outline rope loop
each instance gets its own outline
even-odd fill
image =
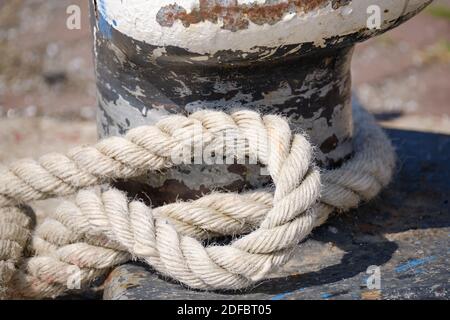
[[[268,277],[269,273],[288,262],[295,248],[316,227],[324,223],[333,211],[345,211],[373,198],[390,182],[395,166],[395,153],[387,137],[371,116],[363,110],[355,109],[354,157],[336,170],[320,172],[314,163],[313,147],[304,135],[291,133],[287,119],[272,115],[262,116],[255,112],[244,110],[229,114],[211,111],[199,111],[187,117],[177,115],[166,118],[155,125],[133,129],[124,137],[111,137],[91,146],[80,146],[64,154],[48,154],[37,160],[20,160],[8,166],[0,166],[0,297],[42,298],[59,296],[67,292],[76,274],[83,289],[89,286],[113,267],[133,259],[143,260],[160,273],[174,279],[191,288],[205,290],[242,289]],[[225,155],[229,155],[237,140],[244,146],[241,157],[255,160],[267,169],[274,183],[274,190],[257,190],[245,193],[212,193],[194,201],[178,202],[153,209],[138,200],[130,201],[125,193],[111,187],[102,192],[92,188],[119,179],[131,179],[152,171],[156,172],[192,160],[196,147],[212,150],[223,149]],[[30,218],[23,208],[32,201],[68,196],[76,194],[75,201],[63,203],[33,231]],[[232,236],[233,240],[225,245],[205,244],[205,240],[223,236]],[[187,147],[189,153],[176,161],[174,156]]]

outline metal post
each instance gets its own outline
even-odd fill
[[[235,0],[151,0],[116,1],[92,0],[91,5],[99,101],[98,124],[100,136],[121,135],[131,128],[144,124],[152,124],[168,114],[179,113],[185,114],[201,108],[224,110],[246,108],[268,113],[284,114],[290,118],[293,127],[307,132],[318,149],[317,158],[320,166],[328,168],[338,166],[352,154],[351,76],[350,67],[354,44],[393,28],[414,15],[432,1],[428,0],[394,1],[388,0],[278,0],[255,1]],[[142,177],[140,182],[118,183],[128,191],[145,192],[156,205],[180,199],[191,199],[211,190],[221,188],[232,191],[254,188],[270,183],[269,178],[261,174],[256,166],[235,164],[210,166],[196,165],[173,169],[161,174]],[[367,29],[369,16],[367,8],[371,5],[378,6],[381,20],[379,28]]]

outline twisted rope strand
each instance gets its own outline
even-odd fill
[[[75,148],[66,155],[52,154],[41,157],[38,161],[22,160],[0,170],[0,271],[0,287],[4,294],[30,298],[59,296],[65,292],[75,266],[82,286],[86,287],[113,267],[134,258],[145,261],[159,272],[193,288],[208,290],[244,288],[266,277],[269,272],[287,262],[297,244],[311,233],[313,228],[325,222],[332,210],[344,211],[374,197],[391,179],[395,164],[395,155],[390,142],[371,116],[362,110],[355,109],[354,157],[338,169],[320,173],[313,163],[313,148],[303,135],[293,135],[286,120],[276,116],[262,116],[252,111],[240,111],[229,115],[220,112],[200,111],[188,117],[178,116],[168,117],[154,126],[141,127],[130,131],[124,138],[116,137],[104,140],[95,145]],[[65,202],[56,212],[37,228],[31,240],[30,249],[34,255],[20,263],[19,259],[29,237],[29,230],[26,220],[16,206],[31,201],[72,194],[79,190],[102,184],[117,178],[125,179],[174,166],[172,160],[173,150],[179,150],[188,145],[216,148],[222,146],[230,149],[232,141],[219,138],[231,130],[240,139],[247,141],[245,155],[267,167],[276,187],[273,192],[260,190],[245,194],[227,194],[213,193],[195,201],[171,204],[157,208],[151,208],[138,201],[129,201],[124,193],[113,189],[99,194],[91,190],[80,190],[74,203]],[[203,245],[203,240],[225,235],[240,236],[227,245]]]

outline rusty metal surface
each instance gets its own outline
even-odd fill
[[[148,267],[132,264],[119,267],[109,276],[104,293],[104,299],[299,299],[450,299],[450,183],[450,136],[430,133],[396,130],[389,130],[389,134],[398,150],[399,158],[399,171],[392,185],[374,201],[350,213],[332,218],[326,225],[314,231],[311,237],[300,245],[293,261],[275,274],[276,279],[265,281],[249,291],[210,293],[192,291],[158,277]],[[369,266],[379,266],[381,271],[381,291],[367,288],[366,281],[370,275],[366,273]]]
[[[202,22],[208,21],[216,24],[220,22],[223,23],[222,29],[233,31],[248,29],[250,22],[259,25],[267,24],[272,25],[280,22],[287,13],[307,12],[327,5],[331,0],[267,0],[263,3],[249,3],[239,4],[238,0],[199,0],[198,6],[189,12],[183,7],[175,3],[162,7],[157,16],[157,21],[161,26],[172,27],[177,20],[182,22],[185,27]],[[337,8],[346,4],[350,1],[332,0],[333,8]]]
[[[396,12],[393,16],[382,21],[382,27],[368,30],[365,19],[356,21],[341,19],[342,24],[352,27],[347,31],[337,31],[322,30],[321,13],[314,14],[310,17],[306,13],[325,7],[333,8],[335,16],[352,16],[354,2],[347,0],[308,0],[292,1],[268,0],[264,3],[241,3],[236,0],[190,0],[189,4],[190,8],[184,8],[169,0],[160,0],[149,7],[155,9],[159,7],[159,14],[147,18],[152,21],[155,19],[156,25],[163,28],[159,30],[143,29],[133,28],[139,35],[156,33],[168,41],[182,35],[173,23],[181,21],[188,30],[190,25],[202,24],[201,29],[196,29],[192,31],[190,40],[201,39],[204,46],[209,47],[221,43],[221,49],[210,53],[200,53],[185,47],[170,44],[158,45],[151,41],[136,40],[135,46],[143,42],[153,46],[153,50],[141,50],[155,59],[174,63],[189,64],[195,62],[205,66],[212,66],[221,65],[233,66],[257,62],[283,61],[289,57],[298,56],[313,53],[322,48],[331,48],[346,47],[383,33],[395,27],[409,19],[425,8],[433,0],[418,0],[409,8],[410,0],[403,3],[382,3],[384,12]],[[309,26],[316,26],[316,30],[321,30],[328,36],[317,35],[318,39],[305,37],[303,41],[287,43],[283,41],[293,30],[281,28],[286,34],[280,34],[276,45],[263,45],[259,43],[245,50],[232,48],[233,43],[228,37],[228,32],[216,32],[203,39],[202,31],[207,32],[208,26],[204,22],[220,25],[223,30],[242,35],[238,42],[244,43],[256,34],[266,34],[266,38],[272,39],[271,31],[274,25],[273,20],[278,21],[278,16],[285,18],[289,16],[296,16],[303,17]],[[104,0],[99,0],[94,8],[101,33],[109,39],[114,39],[114,32],[120,29],[118,22],[102,16]],[[256,26],[264,26],[266,29],[256,29],[248,33],[240,33],[236,31],[243,31],[237,27],[251,23]],[[358,5],[358,10],[362,10],[365,16],[366,7],[360,8]],[[366,0],[367,7],[378,2],[372,3]],[[130,12],[136,10],[130,5]],[[139,16],[138,21],[142,20],[144,16]],[[139,23],[140,28],[145,26]],[[342,7],[347,10],[341,11]]]

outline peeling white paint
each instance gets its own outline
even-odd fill
[[[285,104],[288,101],[293,98],[293,92],[291,87],[288,82],[284,81],[280,84],[280,85],[278,89],[271,92],[265,93],[263,93],[263,100],[261,101],[255,101],[256,104],[260,104],[268,106],[279,105]]]
[[[185,110],[190,113],[200,110],[204,109],[221,110],[231,110],[235,108],[240,108],[244,106],[248,106],[253,100],[253,94],[245,94],[240,91],[232,98],[227,100],[224,98],[220,100],[208,100],[206,101],[202,100],[194,101],[189,103],[185,106]]]
[[[308,119],[303,118],[300,116],[296,122],[301,124],[301,129],[306,131],[311,137],[314,144],[322,143],[329,137],[335,135],[340,142],[340,147],[325,155],[321,152],[316,153],[317,159],[324,162],[326,157],[333,159],[341,159],[343,154],[351,154],[352,146],[350,139],[346,146],[342,141],[349,138],[349,132],[351,136],[353,134],[347,130],[354,127],[350,125],[348,126],[343,125],[335,126],[330,126],[325,118],[321,115],[324,109],[321,109],[316,112],[312,118]],[[333,108],[333,114],[331,118],[331,123],[336,123],[343,124],[347,121],[352,121],[352,110],[351,106],[337,105]],[[314,135],[310,135],[313,131]]]
[[[184,97],[192,95],[192,90],[182,81],[178,79],[177,80],[177,75],[174,71],[170,73],[174,76],[173,81],[175,81],[181,85],[178,87],[174,87],[173,90],[178,93],[178,94],[180,97]]]
[[[125,90],[133,96],[137,98],[145,98],[146,96],[142,88],[138,86],[137,86],[135,90],[134,91],[129,89],[125,87],[124,88]]]
[[[160,48],[156,48],[158,49],[153,50],[153,56],[155,59],[160,57],[164,55],[166,52],[166,48],[162,47]]]
[[[313,43],[317,46],[323,46],[326,39],[339,35],[347,35],[364,29],[367,24],[368,15],[366,11],[369,5],[379,5],[383,14],[382,21],[393,21],[404,15],[414,11],[431,0],[354,0],[347,6],[334,10],[330,0],[328,6],[305,13],[286,14],[283,20],[273,25],[257,25],[250,22],[250,28],[234,32],[222,29],[220,24],[216,24],[209,22],[203,22],[186,27],[178,20],[172,27],[162,27],[156,20],[157,13],[164,6],[176,3],[189,11],[199,4],[197,0],[99,0],[105,19],[118,30],[134,39],[158,46],[177,46],[198,54],[213,54],[222,50],[240,50],[244,52],[250,52],[258,46],[273,48],[290,44]],[[239,4],[264,3],[264,0],[240,0]],[[389,28],[389,24],[384,23],[382,29]]]
[[[214,84],[214,92],[218,93],[225,94],[229,92],[238,90],[239,89],[238,84],[235,82],[229,81],[231,82],[222,82],[218,80],[216,80],[216,82]],[[206,81],[207,82],[208,82],[207,78]]]
[[[114,136],[123,135],[119,131],[119,127],[127,129],[150,124],[154,124],[163,118],[168,116],[170,114],[162,108],[154,108],[145,110],[145,116],[139,109],[134,107],[119,94],[119,98],[114,102],[109,102],[101,98],[101,94],[98,92],[99,101],[102,107],[110,118],[114,121],[114,125],[107,123],[102,123],[110,129],[109,135]],[[99,111],[99,121],[106,121],[106,118],[101,116]],[[126,113],[122,112],[127,109]]]
[[[162,187],[167,180],[175,180],[183,183],[191,190],[201,190],[201,187],[212,189],[228,186],[232,181],[241,181],[243,180],[242,176],[229,171],[226,165],[181,165],[176,169],[171,169],[155,174],[150,173],[143,181],[153,187],[158,188]],[[260,186],[269,179],[266,177],[262,177],[260,173],[261,167],[257,165],[246,165],[246,176],[247,182],[256,187]]]
[[[191,58],[189,58],[193,61],[197,61],[198,62],[203,61],[207,61],[209,58],[206,56],[200,56]]]

